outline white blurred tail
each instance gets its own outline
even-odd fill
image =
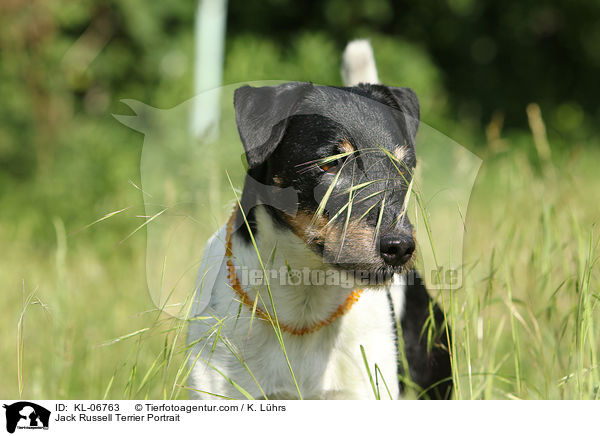
[[[368,40],[363,39],[351,41],[346,47],[343,54],[341,74],[343,81],[346,86],[354,86],[360,83],[370,83],[375,84],[379,83],[378,75],[372,48]]]

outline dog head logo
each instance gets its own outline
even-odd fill
[[[23,402],[17,402],[10,405],[4,405],[6,416],[6,428],[9,433],[14,433],[16,429],[48,429],[50,416],[51,412],[45,408],[34,403],[22,401]]]
[[[282,216],[292,216],[297,231],[310,230],[314,222],[301,213],[317,208],[320,216],[333,220],[322,242],[323,262],[334,267],[349,268],[358,263],[374,271],[380,265],[381,232],[396,225],[401,241],[411,242],[402,253],[398,244],[390,245],[401,265],[413,250],[415,236],[420,269],[429,288],[456,289],[461,287],[463,238],[466,212],[481,160],[459,144],[424,123],[418,121],[418,102],[413,95],[401,89],[374,89],[390,98],[390,104],[383,104],[364,90],[348,91],[299,83],[254,82],[252,86],[270,85],[262,88],[227,86],[209,91],[170,109],[158,109],[133,100],[123,100],[136,115],[113,115],[123,124],[144,134],[141,165],[141,192],[145,206],[144,220],[136,230],[147,230],[146,272],[150,294],[156,306],[176,317],[186,317],[182,310],[191,288],[202,286],[202,300],[207,303],[224,256],[223,241],[212,238],[213,249],[202,244],[223,225],[223,215],[231,210],[232,191],[246,213],[259,204],[268,205]],[[240,171],[240,138],[249,171]],[[354,182],[350,188],[341,189],[341,177]],[[384,125],[390,127],[381,131],[364,127]],[[310,242],[319,243],[319,234],[311,235]],[[203,259],[203,250],[216,255]],[[338,156],[336,160],[328,161],[326,156]],[[245,185],[244,191],[233,190]],[[277,169],[282,174],[270,174]]]

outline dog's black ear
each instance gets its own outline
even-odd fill
[[[401,110],[403,114],[409,135],[414,144],[419,124],[420,112],[419,102],[416,94],[412,89],[404,87],[400,88],[392,87],[388,87]]]
[[[275,149],[283,137],[288,120],[297,104],[313,85],[308,83],[293,82],[271,87],[264,87],[254,88],[247,86],[237,89],[234,94],[234,105],[237,125],[240,137],[244,147],[248,163],[248,168],[252,169],[264,162]]]

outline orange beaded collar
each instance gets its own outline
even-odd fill
[[[268,312],[254,305],[253,301],[242,288],[237,276],[234,266],[231,259],[232,254],[232,244],[231,239],[234,221],[237,210],[237,206],[228,221],[226,231],[226,251],[228,274],[229,281],[232,288],[243,303],[260,318],[274,324],[275,320]],[[301,327],[293,327],[280,322],[279,325],[281,330],[293,335],[300,336],[313,333],[332,323],[338,318],[348,312],[355,303],[359,300],[362,289],[358,289],[353,291],[339,307],[328,317],[309,326]]]

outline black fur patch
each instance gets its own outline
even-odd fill
[[[405,294],[404,312],[401,321],[401,325],[407,362],[409,366],[410,378],[425,391],[423,398],[438,399],[450,399],[453,386],[448,339],[451,330],[445,324],[445,316],[437,304],[433,302],[419,275],[415,270],[407,274],[408,282]],[[429,349],[427,343],[427,321],[430,316],[433,312],[433,325],[434,339]]]

